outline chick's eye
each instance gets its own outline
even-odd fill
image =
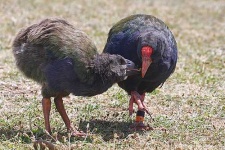
[[[108,61],[111,63],[113,63],[113,60],[111,59]]]

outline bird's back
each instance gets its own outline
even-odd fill
[[[46,65],[57,60],[67,58],[71,58],[74,62],[74,66],[78,72],[77,72],[79,77],[84,78],[85,67],[88,62],[88,59],[92,58],[96,53],[97,55],[97,50],[95,46],[85,33],[77,29],[64,20],[60,19],[46,19],[38,23],[32,25],[27,28],[23,29],[19,32],[14,40],[13,45],[13,51],[17,64],[18,68],[28,77],[33,79],[38,82],[44,82],[45,78],[44,71]]]
[[[149,15],[136,14],[138,15],[132,15],[128,17],[121,20],[117,23],[111,28],[109,33],[109,37],[122,31],[127,31],[131,32],[131,28],[133,31],[133,32],[139,30],[139,31],[143,29],[141,28],[149,28],[151,27],[155,29],[156,30],[168,30],[168,28],[165,24],[165,23],[153,16]]]
[[[110,30],[108,36],[107,42],[106,44],[103,52],[104,52],[112,54],[119,54],[128,59],[129,59],[139,65],[141,65],[141,61],[138,59],[136,51],[139,45],[138,45],[140,38],[141,37],[142,37],[147,33],[151,32],[155,37],[164,38],[170,48],[171,47],[176,48],[176,43],[174,38],[173,35],[164,22],[153,16],[149,15],[148,15],[136,14],[138,15],[133,15],[123,19],[116,23]]]

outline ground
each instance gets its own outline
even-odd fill
[[[190,0],[159,0],[155,1],[151,0],[109,0],[98,0],[94,1],[88,0],[64,0],[60,1],[30,0],[25,1],[21,0],[0,0],[0,98],[0,149],[33,149],[33,142],[40,139],[52,143],[59,149],[173,149],[225,149],[225,14],[225,2],[222,0],[204,0],[200,1]],[[64,100],[67,111],[74,125],[90,134],[84,138],[77,138],[71,137],[66,133],[66,129],[61,118],[54,108],[51,113],[51,123],[54,133],[52,137],[46,134],[44,130],[44,120],[42,115],[40,86],[36,83],[24,77],[16,68],[11,48],[12,42],[16,34],[20,29],[40,20],[47,17],[59,17],[67,20],[88,34],[93,40],[98,48],[99,52],[101,52],[105,44],[110,27],[122,18],[137,13],[141,13],[154,15],[164,21],[169,27],[175,36],[178,46],[179,54],[179,58],[175,72],[161,88],[156,89],[153,93],[147,94],[146,101],[148,108],[152,114],[153,120],[148,116],[145,117],[145,122],[155,129],[154,130],[145,132],[132,132],[128,131],[128,127],[136,116],[129,117],[127,108],[129,98],[125,92],[116,85],[103,94],[89,98],[85,97],[77,97],[71,95]]]

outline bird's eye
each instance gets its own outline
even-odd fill
[[[114,62],[113,59],[109,59],[109,63],[112,64]]]

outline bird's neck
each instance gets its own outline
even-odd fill
[[[85,95],[89,96],[92,96],[97,94],[101,94],[106,91],[114,84],[110,81],[112,80],[107,79],[105,75],[104,74],[101,70],[97,70],[97,68],[90,67],[87,69],[87,73],[85,79],[87,79],[82,81],[85,83],[85,87],[82,89],[85,89],[86,93],[89,93]]]

